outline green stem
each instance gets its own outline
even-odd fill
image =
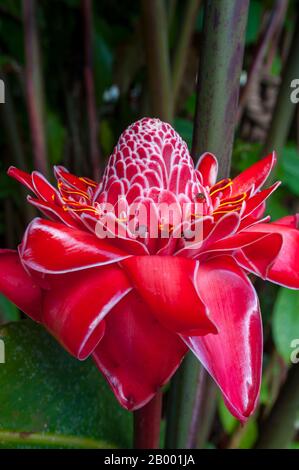
[[[189,430],[189,426],[192,418],[195,395],[198,383],[198,371],[199,365],[198,361],[193,354],[189,353],[186,357],[183,363],[172,380],[168,398],[167,421],[165,446],[169,449],[180,448],[186,448]]]
[[[197,101],[192,151],[193,158],[196,159],[205,151],[213,152],[218,158],[220,166],[220,178],[229,174],[238,103],[240,76],[242,66],[245,40],[245,31],[247,19],[249,0],[243,0],[205,0],[205,7],[203,40],[201,52],[198,78]]]
[[[26,61],[25,68],[26,90],[28,112],[32,137],[35,168],[47,175],[48,171],[46,144],[44,125],[45,118],[43,96],[43,84],[40,61],[40,56],[38,34],[36,19],[36,9],[35,0],[23,0],[24,39],[25,45],[25,57]]]
[[[286,141],[294,114],[296,104],[292,103],[290,97],[292,89],[290,87],[292,80],[299,77],[299,56],[298,52],[299,34],[299,13],[298,15],[296,25],[287,61],[283,72],[282,79],[276,104],[263,152],[264,155],[274,150],[277,152],[278,156],[281,155],[282,150]]]
[[[84,46],[85,56],[84,73],[87,108],[87,112],[89,128],[89,147],[90,159],[92,167],[93,176],[96,181],[98,181],[100,177],[100,153],[98,143],[98,121],[96,107],[96,102],[94,81],[93,68],[93,55],[92,26],[92,0],[82,0],[82,7],[84,26]]]
[[[148,77],[150,97],[150,110],[152,115],[166,121],[171,122],[173,117],[173,104],[170,71],[170,66],[168,42],[167,23],[164,1],[158,0],[141,0],[144,32],[144,41],[148,72]]]
[[[60,448],[64,447],[86,449],[116,448],[116,447],[104,441],[100,441],[89,438],[55,434],[50,434],[23,432],[4,431],[0,431],[0,446],[17,445],[21,447],[26,446],[36,446]]]
[[[297,414],[299,407],[299,369],[298,365],[293,365],[290,370],[286,381],[281,390],[277,400],[272,409],[268,417],[262,425],[259,439],[257,443],[256,447],[262,449],[271,449],[286,448],[291,443],[296,431],[295,425]]]
[[[208,440],[211,428],[216,411],[217,401],[217,388],[214,382],[206,370],[201,366],[199,373],[199,383],[196,391],[193,416],[190,424],[187,444],[187,448],[203,448]]]
[[[154,449],[159,448],[160,432],[160,427],[162,407],[162,391],[158,391],[154,398],[148,403],[144,406],[138,410],[134,412],[134,448],[139,449]]]

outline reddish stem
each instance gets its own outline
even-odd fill
[[[93,68],[92,24],[92,0],[82,0],[82,4],[84,27],[84,48],[85,54],[84,75],[87,105],[87,109],[89,128],[89,148],[94,180],[98,180],[100,176],[100,152],[98,144],[98,121],[96,105],[95,87],[94,83]]]
[[[160,428],[161,417],[162,403],[162,393],[160,390],[151,401],[143,407],[138,410],[134,412],[134,448],[139,449],[154,449],[159,448]]]
[[[44,125],[43,88],[41,72],[38,34],[36,21],[35,0],[23,0],[24,39],[25,45],[25,69],[26,87],[27,103],[33,146],[34,160],[35,168],[45,174],[47,174],[48,170],[46,148],[46,143]]]

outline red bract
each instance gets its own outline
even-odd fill
[[[42,323],[70,353],[81,360],[91,355],[108,381],[120,403],[129,410],[136,409],[146,404],[174,373],[190,347],[217,383],[231,412],[243,422],[254,412],[260,389],[262,357],[262,326],[258,298],[249,278],[249,273],[291,288],[299,289],[299,234],[296,215],[272,223],[264,216],[266,200],[278,185],[261,190],[275,162],[274,152],[234,178],[216,182],[218,161],[211,153],[203,154],[195,169],[186,145],[172,127],[156,119],[142,119],[128,128],[122,135],[110,159],[100,185],[86,178],[78,178],[62,167],[54,168],[59,187],[54,188],[37,171],[29,175],[14,168],[9,168],[9,174],[27,186],[36,197],[28,197],[29,202],[39,208],[50,220],[37,218],[28,226],[18,252],[2,250],[0,258],[1,269],[0,290],[34,320]],[[172,213],[163,212],[162,205],[172,205]],[[139,219],[143,208],[149,209]],[[201,236],[193,236],[197,229]]]

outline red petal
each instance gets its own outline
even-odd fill
[[[195,289],[194,282],[198,266],[196,261],[178,257],[166,256],[136,256],[123,261],[122,264],[127,272],[134,285],[142,298],[148,305],[157,319],[172,331],[187,334],[199,334],[216,333],[217,329],[207,316],[206,309]]]
[[[85,191],[87,187],[87,183],[84,182],[84,178],[80,178],[76,176],[71,173],[65,168],[62,166],[55,166],[54,169],[55,178],[63,180],[65,184],[74,188]]]
[[[184,338],[187,344],[215,380],[222,392],[226,402],[232,414],[242,421],[246,420],[255,410],[260,388],[262,361],[262,327],[258,299],[253,287],[242,271],[230,257],[223,256],[211,260],[200,265],[197,275],[198,290],[204,301],[210,310],[211,316],[219,327],[219,335],[209,335],[202,337],[189,336]]]
[[[295,215],[286,216],[271,223],[273,224],[284,225],[293,228],[298,229],[299,227],[299,214],[295,214]]]
[[[220,244],[225,237],[228,237],[236,232],[239,226],[240,222],[240,218],[239,214],[235,212],[231,212],[221,217],[215,224],[211,224],[208,217],[204,217],[199,221],[199,225],[202,221],[202,229],[198,226],[198,235],[199,241],[192,243],[186,243],[186,246],[177,252],[176,255],[184,256],[189,257],[194,257],[198,255],[202,252],[208,251],[213,244],[220,240]]]
[[[42,174],[36,171],[34,171],[31,176],[32,176],[32,180],[35,190],[34,192],[43,200],[48,202],[52,202],[58,198],[59,197],[58,192],[46,179]]]
[[[244,171],[235,178],[233,180],[231,197],[235,195],[250,191],[253,187],[255,194],[265,182],[269,175],[273,167],[276,162],[276,155],[274,151],[270,154],[250,167]]]
[[[247,200],[244,212],[242,214],[242,218],[244,218],[255,212],[264,202],[277,188],[281,183],[282,182],[277,182],[268,188],[259,192],[252,197]],[[256,214],[262,216],[263,212],[260,214]]]
[[[35,193],[35,189],[32,182],[32,178],[30,174],[23,171],[12,166],[8,169],[7,173],[9,176],[15,179],[19,182],[24,185],[30,190]]]
[[[273,264],[269,270],[266,278],[271,281],[290,288],[299,289],[299,230],[291,228],[286,225],[275,223],[269,223],[267,224],[257,224],[245,230],[248,231],[255,232],[254,231],[270,233],[276,233],[282,235],[282,246],[280,251]]]
[[[116,262],[121,259],[126,258],[128,255],[117,248],[91,234],[75,228],[68,227],[58,222],[44,220],[38,218],[33,220],[28,227],[24,237],[20,251],[20,255],[23,261],[29,268],[46,273],[60,273],[73,271]]]
[[[69,226],[74,227],[80,228],[84,227],[83,221],[80,226],[80,222],[74,219],[70,214],[70,213],[65,211],[60,207],[53,203],[43,201],[43,200],[32,198],[31,196],[27,196],[28,202],[37,208],[45,215],[52,220],[60,221]]]
[[[98,367],[105,376],[121,405],[130,410],[139,408],[146,404],[169,379],[174,373],[186,353],[187,349],[179,337],[163,327],[156,319],[145,304],[141,301],[136,292],[131,292],[108,314],[106,321],[106,331],[103,338],[94,352],[93,356]]]
[[[107,314],[131,289],[127,278],[121,269],[116,264],[104,267],[66,274],[62,276],[54,276],[53,280],[49,280],[51,287],[44,295],[43,310],[43,323],[67,350],[79,359],[83,360],[91,354],[103,336],[105,328],[103,320]]]
[[[281,249],[282,245],[282,238],[280,234],[276,233],[272,233],[267,235],[248,245],[242,248],[240,257],[238,252],[234,256],[240,265],[250,272],[252,272],[266,280],[271,265],[272,265],[279,253]]]
[[[20,261],[18,253],[12,250],[0,250],[0,292],[3,294],[25,313],[36,321],[40,321],[42,296],[40,288],[36,285],[34,281],[24,269]]]
[[[201,173],[202,177],[202,182],[203,186],[213,186],[215,183],[217,178],[218,170],[218,163],[216,157],[212,154],[207,152],[200,156],[200,157],[196,166],[196,169]]]

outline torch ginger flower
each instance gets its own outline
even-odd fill
[[[49,184],[41,174],[34,172],[30,175],[11,167],[8,173],[29,188],[36,197],[28,196],[28,200],[48,218],[36,218],[29,225],[17,252],[12,250],[0,250],[0,290],[32,319],[43,324],[71,354],[81,360],[91,355],[113,390],[120,403],[127,409],[133,410],[145,405],[175,372],[189,347],[218,384],[228,408],[239,420],[244,421],[254,412],[260,389],[263,341],[259,300],[247,274],[251,273],[264,279],[295,289],[299,289],[299,235],[296,216],[289,216],[272,223],[264,216],[266,200],[280,183],[261,190],[275,162],[274,152],[234,178],[216,182],[218,165],[215,157],[209,153],[202,155],[195,169],[185,143],[171,126],[156,119],[144,118],[130,126],[122,135],[110,158],[100,185],[89,179],[76,177],[60,166],[55,168],[57,188]],[[161,209],[163,204],[172,206],[172,212],[166,215]],[[145,207],[142,223],[135,216]],[[188,236],[198,232],[200,236]]]

